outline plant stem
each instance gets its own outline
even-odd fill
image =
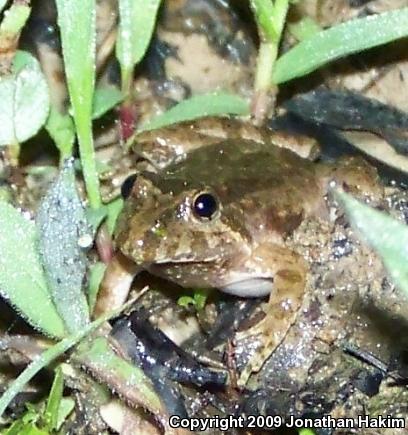
[[[92,130],[92,103],[94,94],[95,78],[96,21],[95,0],[56,0],[58,16],[58,22],[61,38],[66,76],[73,113],[74,122],[78,139],[82,168],[90,206],[94,209],[99,208],[102,203],[99,188],[99,180],[97,175]]]
[[[261,42],[259,49],[256,72],[255,75],[255,91],[268,91],[271,87],[271,78],[274,65],[277,57],[278,49],[277,45],[274,43],[265,42]]]
[[[19,158],[21,149],[20,143],[16,140],[15,142],[10,144],[7,148],[6,156],[8,163],[11,167],[17,167],[18,165]]]
[[[131,137],[134,132],[136,120],[136,112],[133,100],[133,94],[132,90],[133,80],[133,66],[127,67],[129,66],[121,65],[121,87],[124,98],[119,111],[120,125],[120,133],[121,139],[124,143]]]
[[[268,113],[274,110],[275,102],[278,89],[272,82],[272,75],[279,48],[289,6],[289,0],[275,0],[271,9],[271,4],[272,0],[252,0],[251,5],[254,12],[257,23],[260,40],[260,44],[257,61],[254,88],[254,95],[252,103],[252,114],[254,118],[258,123],[262,123]]]
[[[89,200],[90,207],[94,209],[101,207],[102,203],[99,187],[99,180],[96,165],[94,146],[93,142],[92,125],[90,119],[85,121],[82,118],[76,125],[77,134],[81,161],[85,184]]]
[[[129,101],[132,97],[132,87],[133,71],[133,67],[128,68],[124,66],[122,66],[121,71],[121,85],[122,93],[124,97],[124,101]]]

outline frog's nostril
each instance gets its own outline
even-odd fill
[[[136,180],[137,176],[136,174],[133,174],[126,178],[121,187],[121,194],[124,199],[126,199],[129,197],[132,190],[134,184]]]
[[[210,219],[214,218],[218,210],[219,206],[218,202],[214,195],[210,193],[201,193],[195,198],[193,206],[194,212],[199,218]]]

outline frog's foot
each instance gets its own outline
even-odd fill
[[[261,336],[260,341],[261,343],[260,348],[251,358],[240,375],[237,385],[241,387],[245,386],[251,374],[260,370],[265,362],[271,355],[284,339],[288,331],[295,321],[298,312],[302,304],[305,291],[306,274],[307,269],[304,261],[299,261],[298,268],[281,270],[274,275],[274,287],[271,294],[268,306],[266,317],[253,327],[238,336],[239,338],[251,336]]]

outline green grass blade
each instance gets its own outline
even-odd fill
[[[237,115],[249,115],[249,104],[243,99],[236,95],[224,93],[211,93],[207,94],[194,96],[181,102],[166,112],[156,117],[152,120],[141,126],[139,132],[148,130],[152,130],[180,122],[193,120],[202,117],[224,115],[230,114]]]
[[[124,204],[124,202],[122,198],[118,198],[108,204],[107,205],[107,218],[106,222],[109,234],[111,234],[112,235],[115,229],[117,220],[121,211],[122,211]]]
[[[102,87],[96,88],[94,96],[93,107],[93,112],[92,117],[94,120],[99,118],[115,107],[115,106],[123,100],[123,96],[121,92],[115,87],[111,86]]]
[[[119,13],[120,17],[119,26],[119,31],[116,49],[116,55],[121,65],[122,85],[123,90],[128,91],[134,66],[142,59],[148,47],[153,33],[158,9],[161,1],[159,0],[119,0]]]
[[[88,303],[90,308],[90,312],[92,313],[95,305],[100,284],[102,281],[104,274],[106,270],[106,264],[101,262],[96,262],[90,269],[89,275],[88,296]]]
[[[26,368],[12,383],[0,398],[0,417],[14,398],[23,390],[25,385],[41,370],[63,354],[72,347],[79,343],[82,339],[92,332],[109,319],[115,317],[136,301],[133,299],[118,309],[111,312],[97,319],[93,322],[87,325],[83,330],[69,336],[48,349],[30,363]]]
[[[64,384],[64,380],[62,370],[60,366],[56,370],[54,379],[48,399],[45,412],[47,417],[49,420],[49,425],[52,430],[56,429],[58,421],[58,413],[60,405],[62,399]]]
[[[358,201],[351,196],[340,190],[334,190],[334,197],[345,210],[352,224],[375,251],[380,255],[387,270],[394,284],[408,295],[408,271],[407,267],[408,261],[408,227],[401,222],[384,213],[374,209]]]
[[[22,391],[27,382],[28,382],[41,370],[77,343],[88,334],[91,330],[95,329],[95,323],[101,324],[100,320],[98,319],[83,330],[59,342],[55,345],[47,350],[36,359],[31,362],[27,367],[16,379],[12,384],[0,398],[0,417],[7,407],[17,394]]]
[[[75,139],[75,129],[73,121],[71,117],[68,113],[62,114],[55,106],[51,106],[49,115],[45,127],[61,154],[61,161],[63,161],[71,156]]]
[[[332,61],[342,57],[390,42],[408,36],[408,7],[396,10],[353,20],[340,24],[329,29],[318,33],[297,45],[282,56],[276,62],[273,77],[274,83],[279,84],[307,74]]]
[[[63,397],[61,400],[59,409],[58,410],[58,417],[55,430],[59,431],[62,425],[66,420],[75,407],[75,402],[72,398],[68,397]]]
[[[58,15],[58,24],[60,29],[66,75],[77,135],[84,178],[91,207],[98,208],[101,204],[93,141],[92,126],[93,101],[95,77],[95,0],[56,0]]]
[[[270,41],[277,42],[279,38],[278,30],[275,27],[273,18],[274,14],[274,6],[271,0],[250,0],[250,4],[255,17],[259,28],[262,32],[264,37],[265,38]]]

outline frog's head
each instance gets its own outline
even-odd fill
[[[119,219],[115,237],[117,247],[127,257],[154,274],[161,276],[186,287],[216,287],[228,290],[230,272],[246,257],[250,254],[250,235],[246,229],[242,211],[235,201],[223,201],[221,189],[192,183],[173,177],[164,178],[151,173],[144,173],[125,183],[125,207]]]

